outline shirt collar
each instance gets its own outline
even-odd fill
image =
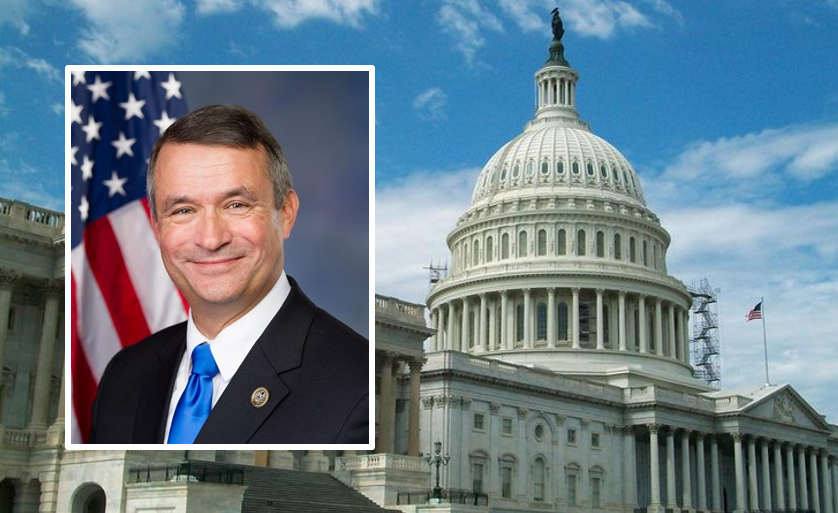
[[[188,317],[186,343],[186,356],[190,358],[189,368],[191,373],[191,354],[195,347],[204,342],[208,342],[222,378],[225,382],[231,379],[255,343],[265,330],[283,304],[290,292],[291,286],[283,269],[282,274],[269,292],[261,301],[242,317],[226,327],[212,341],[203,335],[194,324],[191,308]]]

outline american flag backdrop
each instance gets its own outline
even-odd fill
[[[156,139],[175,120],[188,112],[176,74],[171,72],[137,71],[72,71],[71,108],[71,266],[71,360],[73,412],[71,440],[75,443],[87,442],[90,428],[90,413],[98,382],[110,358],[122,348],[168,326],[186,320],[187,305],[165,271],[151,225],[145,182],[148,156]]]

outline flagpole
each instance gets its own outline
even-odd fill
[[[763,331],[764,349],[765,368],[766,386],[770,386],[769,372],[768,365],[768,360],[767,341],[765,319],[766,316],[764,298],[761,297],[760,303],[761,307],[761,315]]]

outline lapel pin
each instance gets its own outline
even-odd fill
[[[259,387],[253,391],[251,398],[251,403],[254,407],[259,408],[263,407],[267,403],[269,399],[269,391],[264,387]]]

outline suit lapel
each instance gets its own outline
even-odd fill
[[[175,332],[172,337],[159,352],[159,365],[146,374],[140,391],[134,426],[133,443],[165,443],[164,439],[170,401],[176,373],[186,346],[186,322],[183,327]]]
[[[291,291],[282,306],[246,357],[214,407],[194,443],[225,443],[232,444],[247,443],[288,394],[293,393],[280,378],[282,373],[301,366],[303,348],[316,308],[302,292],[290,276]],[[267,389],[269,394],[268,402],[260,407],[254,406],[252,399],[254,391],[261,387]]]

